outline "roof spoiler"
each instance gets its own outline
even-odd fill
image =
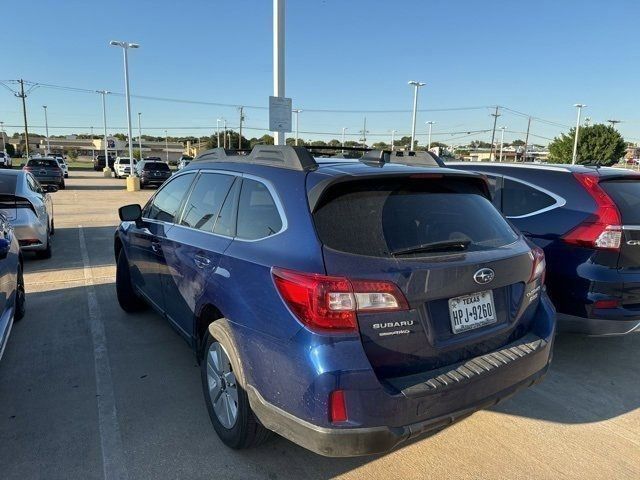
[[[220,148],[216,148],[202,152],[193,161],[235,162],[240,163],[270,166],[301,171],[311,171],[317,169],[318,166],[315,160],[305,147],[282,146],[268,145],[257,145],[251,150],[232,150]]]
[[[376,166],[382,166],[387,163],[401,164],[411,166],[435,166],[444,167],[445,163],[439,156],[429,151],[401,151],[379,150],[369,150],[359,160],[367,165]]]

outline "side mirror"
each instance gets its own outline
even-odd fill
[[[9,241],[5,238],[0,238],[0,259],[5,259],[7,256],[10,250],[11,246],[11,242]]]
[[[137,227],[141,228],[142,222],[142,212],[141,208],[139,204],[130,204],[119,208],[118,213],[121,221],[128,221],[135,222]]]
[[[42,188],[44,192],[49,193],[54,193],[58,191],[60,189],[55,185],[43,185]]]

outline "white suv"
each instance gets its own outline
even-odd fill
[[[51,157],[55,159],[62,170],[63,172],[64,178],[68,178],[69,177],[69,173],[68,166],[62,154],[51,154]]]
[[[114,162],[113,167],[114,174],[115,178],[120,178],[128,176],[130,173],[130,161],[129,157],[117,157]],[[134,168],[138,160],[133,159]]]
[[[10,156],[5,152],[0,152],[0,167],[5,168],[11,168],[12,166],[12,160]]]

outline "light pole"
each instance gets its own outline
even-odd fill
[[[300,109],[292,109],[292,111],[295,115],[295,145],[298,146],[299,140],[299,113],[303,111]]]
[[[103,122],[103,126],[104,130],[103,133],[104,137],[103,139],[104,145],[105,161],[105,165],[108,165],[108,144],[107,135],[106,112],[106,99],[105,101],[106,95],[111,92],[105,90],[97,91],[97,93],[101,94],[102,98]]]
[[[93,126],[90,127],[91,135],[91,142],[92,158],[92,162],[95,156],[94,144],[93,143],[94,135]]]
[[[342,139],[341,144],[342,152],[344,155],[345,137],[345,133],[347,129],[347,127],[342,127]]]
[[[504,139],[504,135],[506,127],[505,126],[501,126],[503,127],[500,127],[501,133],[501,138],[500,151],[499,162],[502,162],[503,160],[503,153]]]
[[[429,121],[425,123],[429,126],[428,133],[428,145],[427,149],[429,150],[431,147],[432,129],[433,124],[437,123],[433,121]]]
[[[364,117],[363,122],[363,129],[361,130],[362,136],[361,141],[362,139],[363,144],[363,148],[366,148],[366,135],[368,132],[368,130],[366,128],[366,117]]]
[[[227,149],[227,128],[226,119],[223,119],[223,148]]]
[[[47,149],[46,154],[49,155],[50,153],[50,145],[49,138],[48,125],[47,106],[43,105],[45,120],[45,125],[46,141]]]
[[[216,122],[217,141],[216,147],[217,146],[219,149],[220,145],[220,123],[221,119],[217,117]]]
[[[128,137],[128,142],[130,165],[130,177],[135,177],[133,161],[132,135],[131,118],[130,94],[129,87],[128,60],[128,50],[140,48],[138,44],[121,41],[111,41],[109,45],[121,47],[123,51],[124,65],[125,89],[127,119]],[[133,180],[127,184],[127,190],[138,190],[140,185]],[[104,172],[110,174],[107,158]]]
[[[391,131],[391,151],[394,151],[395,141],[395,134],[397,130],[393,129]]]
[[[615,125],[622,122],[620,120],[610,119],[606,121],[611,124],[611,127],[615,129]]]
[[[164,130],[165,134],[165,141],[166,159],[167,163],[169,163],[169,158],[168,139],[168,133],[166,129]]]
[[[5,133],[4,130],[4,122],[0,122],[0,128],[2,139],[2,152],[6,153]]]
[[[142,160],[142,149],[141,130],[141,112],[138,112],[138,128],[139,132],[138,139],[139,152],[140,160]]]
[[[286,0],[273,0],[273,63],[274,97],[285,97],[285,8]],[[285,132],[278,131],[274,133],[274,145],[286,145],[286,137]]]
[[[576,164],[577,159],[577,155],[578,139],[580,123],[581,113],[582,108],[586,107],[586,104],[573,104],[577,109],[577,118],[575,136],[574,140],[574,144],[572,160],[572,164]]]
[[[412,124],[411,145],[410,150],[413,151],[415,147],[416,120],[417,112],[418,89],[427,84],[417,81],[409,81],[408,84],[414,87],[413,113],[412,116]]]

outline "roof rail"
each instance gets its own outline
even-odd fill
[[[317,169],[318,165],[314,159],[305,147],[280,146],[268,145],[257,145],[251,150],[226,150],[222,148],[216,148],[203,152],[196,157],[193,161],[205,161],[232,162],[263,165],[302,171],[309,171]],[[250,152],[247,154],[243,152]]]
[[[379,150],[372,150],[365,153],[360,159],[361,162],[373,166],[382,166],[387,163],[403,164],[410,166],[435,166],[444,167],[445,164],[441,158],[433,153],[428,151],[401,151]]]

